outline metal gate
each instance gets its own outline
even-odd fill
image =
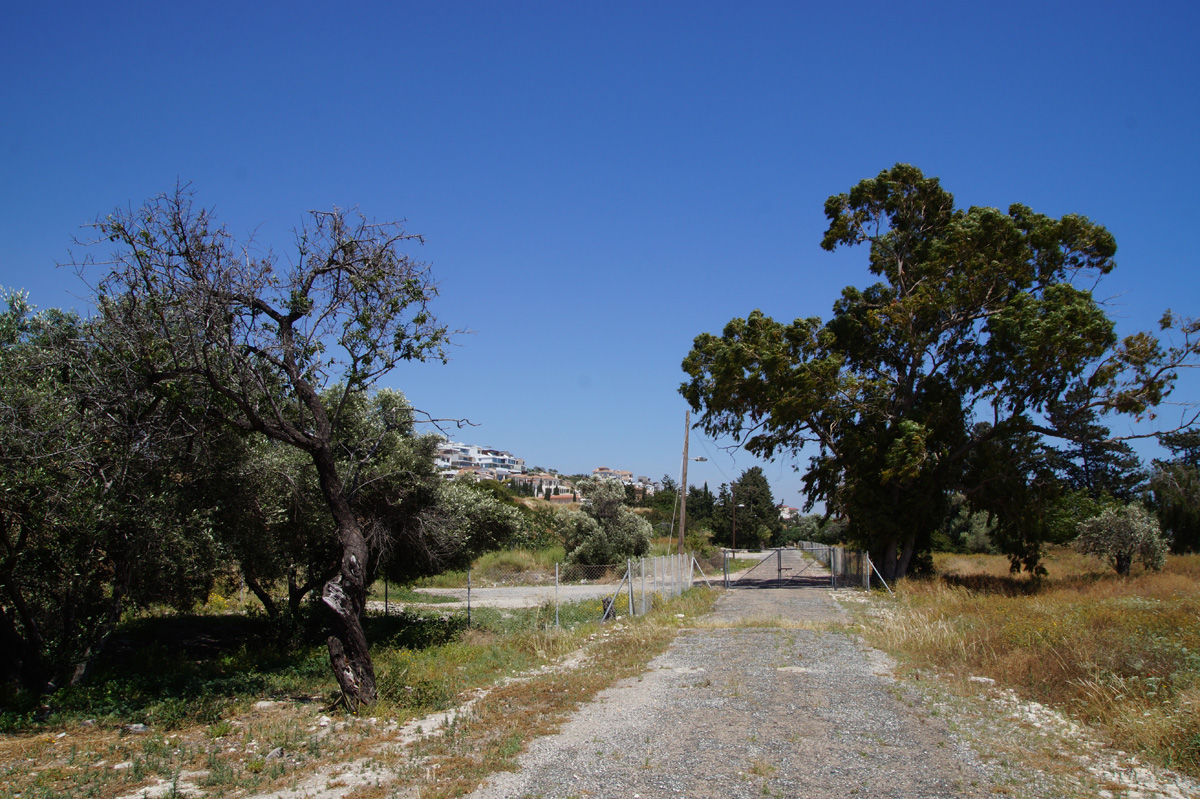
[[[832,579],[831,573],[817,561],[805,558],[801,550],[789,548],[779,548],[770,551],[760,562],[732,581],[728,576],[728,560],[730,552],[726,551],[726,586],[733,588],[793,588],[809,586],[823,587],[831,585]]]
[[[734,580],[730,580],[728,569],[730,551],[725,550],[725,587],[772,588],[808,586],[840,588],[859,587],[870,590],[872,571],[890,594],[891,589],[878,573],[866,552],[847,550],[840,546],[832,546],[801,541],[793,548],[781,548],[772,550],[757,564]]]

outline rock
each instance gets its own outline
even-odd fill
[[[278,759],[284,757],[284,751],[282,747],[277,747],[270,751],[265,757],[265,759]]]
[[[144,734],[150,732],[150,728],[146,725],[141,723],[129,724],[122,729],[127,732],[133,734]]]

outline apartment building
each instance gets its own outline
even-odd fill
[[[514,475],[519,475],[525,473],[525,461],[509,452],[486,447],[458,442],[447,442],[438,448],[435,463],[443,477],[451,479],[465,473],[470,474],[481,480],[486,479],[504,480]]]
[[[574,491],[573,485],[556,474],[544,472],[528,472],[520,475],[513,475],[509,478],[514,486],[529,487],[536,496],[541,496],[548,492],[552,495],[563,494],[571,495]]]

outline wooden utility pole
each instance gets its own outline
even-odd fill
[[[679,548],[681,555],[684,550],[685,540],[686,510],[687,480],[687,470],[689,458],[688,451],[690,424],[690,410],[685,412],[685,437],[683,449],[683,461],[680,490],[681,494],[680,503]]]

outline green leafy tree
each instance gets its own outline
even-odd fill
[[[1160,436],[1160,442],[1172,452],[1173,459],[1155,461],[1149,487],[1161,526],[1170,536],[1172,552],[1180,553],[1200,550],[1200,431],[1183,431]]]
[[[1108,427],[1100,423],[1097,409],[1086,404],[1087,397],[1075,388],[1061,400],[1050,403],[1048,413],[1050,423],[1064,441],[1062,446],[1048,448],[1052,463],[1069,489],[1085,491],[1091,498],[1098,500],[1106,496],[1128,503],[1140,495],[1148,476],[1138,456],[1126,441],[1114,440]]]
[[[706,482],[702,487],[689,486],[688,490],[687,511],[689,528],[694,527],[698,528],[706,526],[714,513],[716,505],[716,498],[709,489]]]
[[[992,525],[986,513],[972,510],[965,496],[960,492],[956,492],[951,495],[949,503],[949,513],[941,528],[934,536],[935,549],[958,552],[984,553],[994,551],[991,535]]]
[[[1150,490],[1162,528],[1169,533],[1172,551],[1178,553],[1200,551],[1200,471],[1188,464],[1176,461],[1157,464],[1150,481]]]
[[[1006,213],[989,207],[956,208],[952,195],[912,166],[900,164],[826,201],[825,250],[867,244],[870,271],[881,280],[865,289],[845,287],[828,323],[812,317],[783,325],[757,311],[729,323],[721,335],[700,334],[682,364],[688,380],[680,387],[708,434],[730,436],[750,451],[767,458],[814,448],[804,477],[809,509],[817,500],[847,519],[849,540],[868,549],[886,578],[902,577],[930,546],[930,534],[947,518],[949,493],[962,489],[973,505],[997,515],[998,542],[1018,566],[1037,569],[1043,523],[1040,513],[1052,494],[1033,450],[1039,437],[1062,435],[1046,417],[1050,406],[1073,390],[1089,399],[1074,408],[1149,417],[1170,391],[1178,368],[1195,362],[1200,323],[1165,314],[1161,326],[1176,329],[1183,343],[1168,347],[1146,332],[1118,340],[1113,323],[1091,294],[1096,282],[1114,268],[1115,240],[1106,229],[1076,214],[1054,219],[1013,204]],[[1022,495],[1037,502],[1020,506],[1010,499]],[[992,478],[990,485],[967,479],[972,475]],[[1006,482],[1007,494],[997,493],[997,479]]]
[[[714,541],[720,544],[742,548],[769,546],[782,529],[770,486],[761,468],[756,466],[744,471],[733,484],[720,486],[712,517]]]
[[[585,478],[578,483],[586,501],[583,511],[568,511],[560,515],[560,533],[568,553],[568,559],[572,562],[595,565],[620,563],[631,557],[640,557],[649,551],[652,528],[649,522],[634,513],[624,505],[625,494],[623,486],[618,481]]]
[[[1167,550],[1167,543],[1153,514],[1138,504],[1132,504],[1122,507],[1107,506],[1099,515],[1080,524],[1078,537],[1072,544],[1077,551],[1103,558],[1122,576],[1128,576],[1133,562],[1138,559],[1145,568],[1161,571]]]
[[[453,480],[438,484],[434,501],[413,515],[400,504],[395,506],[396,516],[383,518],[391,527],[386,533],[399,556],[387,557],[382,565],[383,573],[398,582],[410,582],[419,577],[451,569],[467,569],[475,556],[525,539],[527,527],[525,516],[520,510],[487,491],[481,491],[463,481]]]
[[[219,495],[224,496],[218,531],[225,548],[238,560],[247,584],[271,616],[294,619],[303,600],[337,573],[340,549],[336,529],[329,514],[315,466],[303,452],[270,439],[255,437],[244,440],[247,453],[226,476]],[[413,533],[414,517],[437,506],[443,495],[435,461],[437,435],[416,435],[413,410],[401,392],[380,389],[369,397],[359,393],[346,399],[335,429],[335,450],[346,496],[364,528],[369,554],[366,580],[373,582],[382,560],[409,559],[415,572],[436,571],[447,544]],[[275,586],[286,586],[286,606],[274,594]],[[341,389],[335,386],[326,397],[336,397]]]
[[[215,501],[205,486],[227,463],[201,425],[174,412],[169,401],[149,391],[96,343],[103,330],[77,316],[52,310],[34,314],[23,294],[8,293],[0,317],[0,640],[4,643],[0,671],[6,685],[34,695],[83,680],[125,610],[164,603],[185,610],[208,594],[219,553],[212,534]]]
[[[370,553],[362,523],[352,506],[338,462],[335,431],[346,404],[404,361],[443,359],[447,333],[427,308],[437,291],[428,268],[402,251],[415,238],[396,224],[382,224],[342,210],[314,214],[297,232],[294,256],[285,268],[250,242],[236,243],[206,210],[197,210],[186,187],[132,210],[118,210],[96,222],[97,244],[116,248],[101,267],[86,258],[76,264],[86,273],[98,272],[93,301],[132,374],[163,396],[195,396],[193,413],[295,448],[311,459],[340,547],[338,572],[322,586],[321,601],[328,610],[330,662],[345,704],[354,709],[376,700],[375,672],[361,624]],[[325,391],[336,384],[341,388],[334,397]]]

